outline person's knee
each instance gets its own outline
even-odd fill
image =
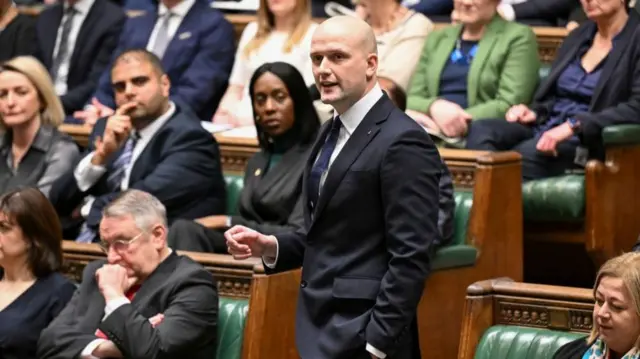
[[[493,150],[493,144],[495,141],[494,135],[495,129],[495,120],[476,120],[469,124],[468,131],[466,138],[466,148],[474,150]]]

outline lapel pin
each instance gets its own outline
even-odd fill
[[[368,135],[370,135],[372,131],[370,129],[367,134]]]
[[[256,169],[256,171],[254,173],[255,176],[259,176],[261,173],[261,169]]]
[[[191,37],[191,32],[184,32],[179,35],[179,39],[182,40],[183,40],[187,39]]]

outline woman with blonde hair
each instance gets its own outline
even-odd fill
[[[595,302],[593,313],[593,325],[591,333],[586,339],[582,338],[566,344],[555,353],[553,359],[640,359],[640,253],[632,252],[611,259],[602,266],[598,273],[593,291]]]
[[[219,124],[227,124],[235,126],[253,126],[254,122],[251,101],[248,91],[248,83],[255,70],[263,64],[269,62],[285,62],[291,64],[302,74],[306,84],[310,86],[314,83],[309,54],[312,35],[317,25],[312,21],[310,9],[311,0],[260,0],[260,6],[257,13],[257,20],[248,24],[242,33],[227,90],[213,118],[213,122]]]
[[[64,113],[61,103],[55,93],[51,79],[45,67],[33,57],[26,56],[15,58],[0,65],[0,147],[0,194],[19,187],[30,186],[37,187],[47,196],[53,182],[62,174],[71,170],[79,155],[79,149],[70,137],[59,132],[57,128],[63,121]]]

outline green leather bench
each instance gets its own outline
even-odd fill
[[[219,310],[217,332],[218,335],[217,359],[239,359],[241,358],[245,324],[248,310],[248,299],[242,299],[221,297],[219,300]]]
[[[585,334],[526,327],[497,325],[489,328],[482,336],[475,352],[474,359],[551,359],[556,351],[563,345],[569,342],[585,336]]]

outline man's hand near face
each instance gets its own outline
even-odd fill
[[[137,278],[128,276],[125,268],[119,265],[106,264],[96,271],[96,278],[99,289],[106,302],[120,298],[126,298],[125,293],[136,283]]]
[[[132,122],[128,113],[136,107],[136,102],[131,102],[123,105],[117,109],[114,115],[108,118],[103,137],[98,137],[95,142],[95,153],[91,161],[93,165],[104,165],[112,154],[118,150],[128,138],[132,128]]]

